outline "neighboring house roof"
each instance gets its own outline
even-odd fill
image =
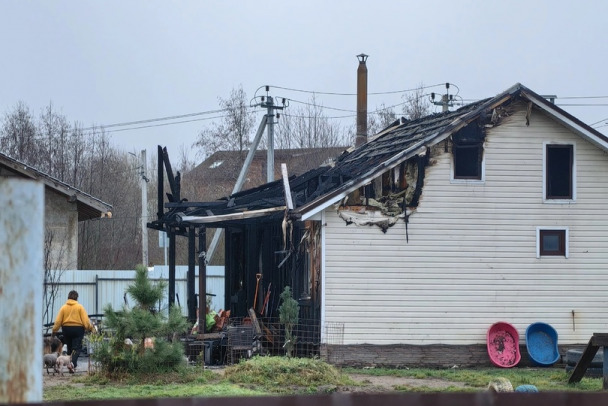
[[[65,183],[22,162],[8,156],[4,154],[0,153],[0,177],[15,176],[37,180],[41,181],[46,187],[61,195],[64,195],[68,200],[77,204],[78,217],[78,221],[89,220],[87,219],[98,218],[106,214],[112,209],[111,205],[100,200]]]
[[[182,176],[182,196],[199,201],[218,199],[231,194],[249,151],[217,151],[196,167]],[[333,161],[333,159],[348,147],[329,147],[325,148],[283,149],[274,150],[275,174],[275,179],[281,179],[280,163],[286,163],[290,175],[300,175],[310,170]],[[267,150],[260,150],[255,152],[253,159],[241,190],[251,189],[267,182],[266,173]]]
[[[608,152],[608,138],[526,87],[518,83],[497,96],[479,101],[465,106],[455,111],[434,114],[415,120],[400,120],[373,137],[369,137],[368,142],[356,148],[352,148],[337,158],[335,164],[310,171],[300,176],[290,178],[290,186],[295,207],[293,213],[306,219],[346,197],[350,193],[392,168],[418,154],[424,153],[428,147],[435,145],[474,121],[479,119],[490,124],[496,108],[508,104],[514,100],[524,100],[537,107],[574,132],[604,150]],[[189,208],[184,213],[183,220],[195,223],[227,224],[232,220],[240,220],[247,217],[242,213],[247,210],[251,217],[273,215],[282,216],[281,210],[285,209],[284,189],[281,181],[277,181],[227,197],[228,204],[214,203],[204,207]]]

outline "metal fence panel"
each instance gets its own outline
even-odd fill
[[[114,310],[122,309],[125,304],[129,307],[134,305],[133,299],[126,295],[126,289],[134,282],[136,272],[128,270],[67,270],[62,272],[57,288],[57,294],[55,302],[49,311],[47,319],[43,323],[52,323],[61,306],[66,302],[69,291],[74,290],[78,291],[79,297],[78,301],[83,305],[89,314],[101,314],[106,306],[111,305]],[[212,293],[212,308],[216,310],[222,309],[224,304],[224,266],[207,266],[207,293]],[[187,266],[176,266],[176,284],[175,289],[183,315],[187,316]],[[148,274],[152,280],[163,280],[168,282],[169,266],[155,266]],[[166,311],[168,304],[168,300],[166,296],[160,304],[160,309]],[[198,276],[195,276],[195,291],[198,295]],[[195,267],[195,275],[198,275],[198,267]]]

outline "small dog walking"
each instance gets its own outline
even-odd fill
[[[53,368],[53,374],[54,376],[56,371],[57,372],[56,364],[58,356],[58,354],[56,353],[51,353],[47,354],[44,354],[43,358],[44,366],[46,369],[47,374],[50,374],[49,369],[49,368]]]
[[[63,367],[66,367],[69,373],[74,373],[74,367],[70,355],[62,355],[58,357],[57,357],[55,365],[55,370],[60,373],[61,376],[63,376]]]
[[[46,369],[47,374],[50,374],[49,368],[53,368],[53,375],[58,372],[57,365],[57,359],[61,354],[63,347],[63,343],[56,337],[43,337],[43,365]]]

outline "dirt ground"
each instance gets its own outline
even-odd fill
[[[425,387],[439,389],[444,389],[450,387],[465,387],[464,383],[449,381],[438,379],[420,379],[403,377],[387,376],[375,376],[360,374],[349,374],[350,378],[359,383],[361,386],[346,387],[338,389],[341,392],[367,392],[372,393],[393,391],[397,389],[403,390],[407,388],[413,388]],[[89,363],[89,359],[85,357],[79,357],[78,366],[74,374],[69,374],[66,370],[62,376],[59,374],[48,374],[43,369],[43,388],[66,384],[70,384],[76,386],[85,384],[73,383],[74,378],[88,374]],[[214,368],[213,371],[222,374],[222,368]]]
[[[429,387],[427,388],[444,389],[450,387],[457,387],[464,388],[466,385],[460,382],[447,381],[439,379],[420,379],[404,377],[386,376],[374,376],[358,374],[349,374],[350,378],[365,386],[358,388],[352,388],[351,391],[370,392],[389,392],[398,389],[402,391],[406,388]]]
[[[54,373],[52,368],[48,370],[51,373],[47,374],[46,368],[43,368],[43,389],[49,387],[65,384],[71,384],[75,386],[81,385],[80,384],[72,382],[74,377],[80,377],[88,374],[89,364],[89,358],[81,356],[78,360],[78,366],[76,369],[74,374],[70,374],[65,368],[63,372],[63,375]]]

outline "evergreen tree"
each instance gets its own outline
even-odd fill
[[[112,374],[124,372],[160,372],[179,369],[180,365],[184,365],[184,349],[182,343],[174,339],[176,335],[186,332],[189,326],[179,307],[175,306],[171,307],[167,318],[162,312],[156,311],[155,306],[163,297],[166,286],[164,282],[153,283],[148,277],[146,267],[138,265],[136,269],[136,278],[134,283],[127,289],[127,293],[137,304],[130,310],[125,305],[121,311],[115,311],[110,304],[104,308],[104,323],[106,328],[114,332],[109,340],[101,342],[100,349],[93,354],[94,359],[100,362],[103,371]]]
[[[293,328],[298,324],[299,318],[299,308],[298,303],[292,296],[291,290],[289,286],[286,286],[280,296],[282,303],[279,309],[280,322],[284,324],[285,328],[285,344],[286,354],[289,358],[293,355],[293,351],[295,347],[297,337],[293,333]]]

